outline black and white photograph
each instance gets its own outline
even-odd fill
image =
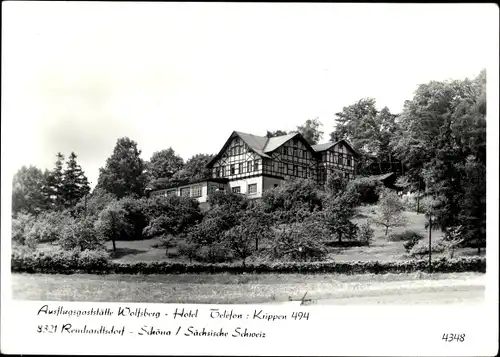
[[[420,4],[246,3],[32,2],[3,2],[2,28],[2,299],[21,302],[51,302],[53,308],[64,302],[101,303],[171,304],[275,307],[298,306],[302,308],[399,307],[481,308],[488,306],[488,290],[498,299],[498,194],[498,32],[498,7],[491,4]],[[449,328],[442,331],[458,344],[468,336]]]

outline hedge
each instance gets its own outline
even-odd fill
[[[233,274],[254,273],[334,273],[350,274],[371,273],[379,274],[386,273],[408,273],[420,271],[428,272],[428,261],[424,259],[418,260],[394,261],[358,261],[336,262],[331,261],[319,262],[284,262],[239,264],[227,263],[212,264],[194,263],[148,262],[118,262],[110,261],[104,253],[86,252],[66,252],[62,251],[49,254],[38,253],[32,254],[12,253],[12,272],[63,274],[82,273],[105,274],[172,274],[195,273],[229,273]],[[442,258],[432,260],[432,271],[441,273],[462,272],[486,272],[486,257],[462,257],[454,259]]]
[[[369,242],[359,240],[355,241],[351,240],[344,241],[340,241],[336,240],[338,241],[325,241],[324,244],[329,247],[336,247],[340,248],[355,247],[369,246]]]

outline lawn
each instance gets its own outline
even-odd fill
[[[390,295],[392,300],[397,302],[399,295],[402,302],[407,294],[421,294],[467,292],[483,294],[484,286],[484,274],[473,273],[434,274],[413,273],[411,274],[388,274],[378,275],[370,274],[352,275],[330,274],[305,275],[293,274],[284,275],[278,274],[262,274],[230,275],[226,274],[168,275],[96,275],[84,274],[70,275],[12,274],[12,288],[13,298],[23,300],[143,302],[154,303],[277,303],[289,301],[289,297],[295,300],[300,299],[306,292],[309,299],[336,299],[363,298]]]

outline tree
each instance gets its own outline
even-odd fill
[[[149,222],[142,232],[145,237],[152,237],[159,236],[163,241],[166,248],[166,255],[168,252],[168,246],[173,237],[186,232],[190,228],[199,223],[202,218],[201,212],[199,208],[199,203],[195,200],[185,197],[171,196],[173,197],[158,197],[148,200],[148,205],[146,210]]]
[[[328,194],[332,196],[334,196],[338,194],[347,187],[347,182],[345,178],[342,174],[342,172],[336,171],[332,172],[334,173],[328,173],[327,178],[325,185],[325,189]]]
[[[485,177],[471,180],[472,172],[484,172],[486,163],[486,74],[484,70],[474,81],[469,79],[438,82],[434,81],[419,86],[412,100],[406,102],[399,119],[401,129],[393,144],[397,154],[409,169],[408,175],[425,182],[427,194],[433,196],[437,202],[433,211],[436,225],[444,231],[446,239],[452,239],[452,232],[460,231],[465,237],[470,229],[463,229],[465,222],[476,222],[467,225],[480,237],[485,230],[484,210],[485,194]],[[465,244],[471,243],[470,236],[466,240]]]
[[[213,159],[214,155],[208,154],[197,154],[192,157],[188,159],[183,169],[179,170],[173,175],[173,179],[181,181],[184,180],[190,181],[205,180],[211,178],[211,170],[205,166]]]
[[[144,192],[146,176],[145,173],[145,165],[143,161],[140,157],[141,152],[137,147],[137,143],[129,138],[125,137],[118,139],[112,155],[107,159],[105,167],[100,169],[100,172],[97,187],[105,190],[113,194],[118,198],[120,198],[131,195],[142,196]]]
[[[13,177],[12,186],[12,209],[13,215],[23,211],[32,214],[37,214],[49,208],[49,202],[44,193],[46,185],[46,174],[44,175],[41,170],[33,166],[22,166]]]
[[[179,156],[175,152],[172,148],[169,148],[161,151],[154,152],[150,159],[148,166],[148,171],[151,180],[157,180],[161,178],[168,178],[180,170],[184,167],[184,160]]]
[[[62,201],[63,201],[65,207],[73,207],[77,204],[79,200],[90,192],[90,187],[87,179],[80,165],[78,165],[76,161],[77,155],[72,151],[66,164],[66,169],[64,172],[61,190]]]
[[[262,199],[265,212],[274,212],[276,219],[284,223],[300,220],[302,214],[316,210],[321,210],[323,206],[323,194],[319,189],[314,181],[306,179],[292,179],[279,186],[264,192]]]
[[[377,209],[377,213],[374,219],[375,223],[382,226],[386,228],[385,230],[385,234],[387,237],[388,231],[391,227],[402,226],[406,225],[406,220],[404,214],[404,206],[401,200],[396,193],[392,190],[387,189],[383,189],[380,196]]]
[[[360,154],[358,172],[365,174],[370,174],[372,170],[373,164],[377,164],[379,173],[383,173],[387,171],[395,171],[394,167],[398,167],[396,160],[394,158],[394,151],[391,144],[391,141],[397,130],[398,126],[396,120],[397,116],[391,113],[387,106],[377,111],[375,98],[364,98],[349,106],[344,107],[342,111],[336,114],[336,126],[334,131],[330,135],[331,141],[336,141],[342,139],[347,139]],[[389,166],[383,164],[388,162]]]
[[[277,259],[295,261],[318,260],[324,258],[328,252],[322,241],[326,233],[327,229],[324,223],[323,215],[318,213],[314,213],[307,215],[303,221],[299,222],[295,222],[277,227],[274,232],[274,236],[271,242],[271,256]]]
[[[343,238],[352,239],[356,236],[357,226],[350,221],[354,217],[355,211],[355,206],[358,200],[358,195],[350,185],[348,190],[342,191],[331,197],[326,200],[325,208],[323,213],[326,226],[329,232],[341,242]]]
[[[301,126],[297,126],[297,131],[302,134],[306,141],[311,145],[317,145],[322,136],[324,132],[319,129],[323,124],[320,122],[318,117],[312,119],[307,119],[305,123]]]
[[[241,258],[244,266],[247,258],[252,255],[254,251],[258,251],[259,247],[259,241],[263,239],[269,239],[272,235],[271,222],[272,224],[271,216],[264,211],[262,205],[258,203],[256,203],[244,210],[239,211],[239,223],[225,232],[225,236],[224,241],[237,257]]]
[[[63,177],[64,179],[63,169],[64,155],[61,152],[57,153],[57,159],[55,163],[55,168],[48,174],[47,179],[47,186],[45,192],[50,202],[51,208],[57,209],[61,209],[64,205],[64,199],[62,194],[63,188]]]
[[[84,218],[79,220],[73,220],[62,228],[62,232],[60,240],[60,243],[63,248],[69,250],[78,248],[82,251],[89,250],[95,250],[103,248],[102,236],[96,231],[93,220],[87,217]]]
[[[288,135],[286,131],[278,130],[274,130],[276,131],[267,131],[266,136],[269,138],[280,136]]]
[[[113,245],[113,251],[116,252],[116,240],[118,240],[124,231],[126,231],[130,229],[125,217],[126,212],[117,202],[113,202],[113,203],[109,205],[100,213],[98,218],[95,224],[95,229],[101,236],[104,240],[111,240]]]
[[[76,205],[75,210],[77,212],[82,216],[88,216],[96,219],[101,211],[105,209],[107,205],[111,204],[112,202],[116,201],[116,197],[112,194],[100,188],[95,188],[88,196],[84,196]]]

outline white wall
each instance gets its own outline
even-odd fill
[[[259,176],[255,177],[247,178],[231,181],[229,182],[230,192],[232,192],[232,188],[234,187],[238,187],[239,186],[241,190],[240,193],[242,194],[248,194],[249,199],[250,198],[257,198],[262,197],[263,185],[263,178],[262,176]],[[250,184],[257,184],[257,193],[253,194],[249,194],[248,193],[247,191]]]

